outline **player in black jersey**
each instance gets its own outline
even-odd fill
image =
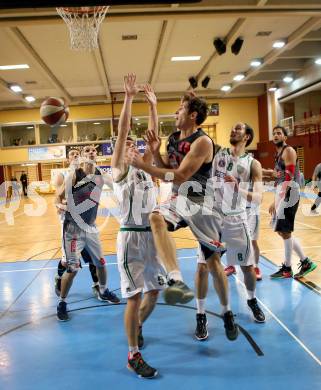
[[[128,163],[147,172],[153,176],[165,181],[171,181],[173,184],[171,196],[167,201],[154,210],[150,217],[151,225],[157,250],[160,257],[168,272],[169,286],[164,292],[164,299],[168,304],[186,303],[193,299],[194,294],[184,282],[177,262],[175,244],[168,231],[173,231],[188,225],[199,243],[210,272],[213,277],[214,286],[220,299],[227,337],[231,340],[236,340],[238,333],[237,327],[234,322],[234,317],[229,304],[227,278],[220,260],[220,252],[222,248],[219,237],[221,218],[218,212],[213,209],[204,212],[204,198],[206,194],[206,184],[211,175],[215,146],[211,138],[206,135],[200,126],[207,117],[207,103],[193,94],[185,94],[176,113],[176,126],[178,130],[169,137],[165,156],[160,156],[160,140],[151,130],[147,134],[148,145],[152,152],[157,167],[145,163],[137,151],[132,151],[128,158]]]
[[[299,278],[314,270],[316,266],[304,253],[300,244],[296,238],[292,237],[292,233],[294,229],[294,222],[296,213],[298,209],[300,197],[300,192],[299,188],[300,176],[296,151],[290,145],[286,144],[287,132],[285,128],[281,126],[276,126],[273,130],[273,143],[275,144],[277,153],[275,159],[275,169],[263,169],[263,179],[274,179],[275,183],[276,193],[275,199],[269,208],[269,212],[273,217],[272,223],[275,231],[282,237],[284,244],[284,261],[279,270],[271,275],[271,278],[289,278],[293,277],[292,264],[292,251],[296,252],[300,259],[299,272],[294,275],[295,278]]]

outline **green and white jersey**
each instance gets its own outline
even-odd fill
[[[237,215],[245,212],[247,204],[246,198],[240,195],[235,184],[236,183],[228,183],[224,182],[225,175],[229,175],[235,177],[239,183],[239,187],[248,191],[251,180],[251,166],[253,161],[253,157],[246,153],[240,157],[236,157],[232,155],[229,148],[222,148],[216,154],[213,162],[214,192],[215,201],[217,202],[218,207],[220,207],[225,215]]]
[[[130,166],[128,171],[124,178],[113,184],[115,194],[117,198],[120,210],[119,221],[121,227],[145,227],[150,226],[149,215],[155,207],[157,202],[157,198],[156,189],[150,175],[142,170]]]

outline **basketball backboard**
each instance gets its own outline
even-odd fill
[[[69,7],[79,7],[102,6],[134,5],[149,4],[169,4],[174,3],[178,4],[191,3],[197,3],[202,0],[154,0],[150,1],[146,0],[31,0],[27,2],[23,2],[20,0],[0,0],[0,9],[32,8]]]

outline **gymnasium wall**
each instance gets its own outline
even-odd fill
[[[289,137],[287,141],[288,144],[294,147],[304,147],[304,176],[306,179],[312,177],[313,172],[316,165],[321,162],[320,150],[321,148],[321,133],[315,133],[308,135],[304,135]],[[256,154],[256,158],[258,158],[261,163],[263,168],[274,168],[274,162],[275,148],[274,144],[270,140],[270,142],[259,142]]]
[[[216,129],[217,143],[223,146],[229,145],[229,136],[232,125],[239,121],[243,121],[249,123],[253,128],[255,132],[255,137],[251,148],[254,150],[259,139],[258,109],[257,98],[233,98],[229,99],[222,99],[208,100],[208,104],[215,103],[219,104],[219,116],[209,116],[205,123],[209,125],[216,124]],[[70,121],[78,120],[112,118],[111,104],[101,105],[79,106],[70,107]],[[13,123],[40,122],[39,112],[39,108],[33,109],[0,111],[0,124]],[[0,164],[18,163],[28,161],[28,147],[12,147],[9,149],[2,148],[0,155]],[[159,102],[158,107],[159,115],[169,115],[174,114],[179,105],[179,101],[171,101],[167,102]],[[146,103],[134,103],[133,108],[133,116],[148,116],[148,110]],[[115,104],[114,109],[115,116],[119,116],[122,104]]]

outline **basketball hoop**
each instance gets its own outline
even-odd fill
[[[76,50],[87,50],[89,51],[98,48],[98,34],[100,26],[108,10],[109,6],[96,6],[92,7],[70,7],[68,8],[64,7],[56,8],[57,12],[62,18],[67,25],[69,30],[71,49]]]

